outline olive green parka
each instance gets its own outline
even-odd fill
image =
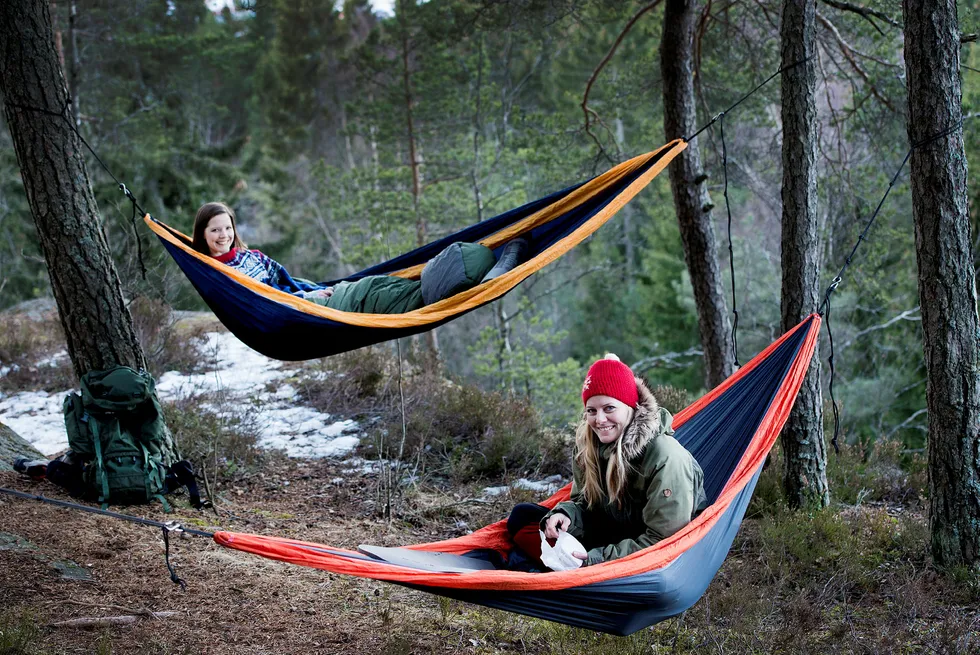
[[[588,548],[586,566],[623,557],[654,544],[672,535],[690,522],[707,504],[703,485],[704,475],[695,458],[673,437],[672,416],[667,410],[660,407],[652,393],[640,379],[636,378],[639,400],[633,419],[621,437],[624,457],[630,463],[627,483],[622,493],[621,506],[604,498],[589,507],[583,494],[584,476],[578,458],[573,462],[573,482],[570,500],[560,503],[542,520],[541,525],[556,512],[564,513],[572,520],[567,530]],[[600,477],[605,487],[605,467],[617,444],[613,443],[599,446],[600,465],[604,468]]]

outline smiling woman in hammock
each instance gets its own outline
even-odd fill
[[[547,539],[556,539],[565,531],[584,545],[570,554],[587,566],[624,557],[654,544],[674,534],[690,522],[707,504],[704,488],[704,473],[694,457],[673,436],[672,415],[660,407],[651,391],[613,354],[592,364],[583,385],[584,416],[576,432],[576,454],[573,464],[573,483],[570,500],[558,504],[551,510],[536,504],[523,503],[515,507],[508,521],[508,528],[518,546],[536,560],[540,560],[542,546],[539,528]]]
[[[493,252],[483,245],[474,243],[453,243],[434,258],[418,280],[386,275],[374,275],[332,286],[319,285],[305,280],[293,278],[283,266],[260,251],[248,249],[238,234],[234,211],[223,202],[210,202],[200,207],[194,219],[193,248],[203,254],[208,255],[248,276],[274,288],[340,311],[376,314],[388,314],[409,312],[480,283],[490,274],[496,262]]]

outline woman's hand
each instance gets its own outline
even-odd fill
[[[545,524],[545,537],[548,539],[558,539],[558,533],[566,531],[570,525],[571,521],[570,517],[561,512],[557,512],[548,518]]]
[[[326,287],[328,288],[314,290],[314,291],[307,292],[306,297],[309,298],[328,298],[332,296],[334,291],[333,287]]]

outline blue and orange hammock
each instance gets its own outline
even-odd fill
[[[746,364],[716,389],[674,417],[675,437],[695,456],[705,472],[705,487],[711,505],[691,523],[669,538],[625,558],[566,572],[530,573],[502,570],[483,570],[461,573],[432,572],[378,561],[358,552],[295,540],[227,532],[214,533],[214,540],[220,545],[274,559],[333,572],[391,582],[460,600],[617,635],[626,635],[687,610],[702,596],[727,555],[747,507],[764,462],[790,412],[813,355],[821,319],[814,313]],[[505,556],[513,546],[503,520],[459,539],[409,546],[413,550],[487,558],[491,550]],[[549,508],[569,497],[570,485],[541,503]]]
[[[387,315],[344,312],[324,307],[261,283],[193,249],[189,237],[147,215],[144,219],[221,322],[242,341],[264,355],[281,360],[306,360],[331,355],[429,330],[503,296],[525,279],[579,244],[605,223],[651,181],[688,145],[682,140],[675,140],[655,151],[635,157],[594,178],[489,219],[346,278],[352,281],[368,275],[392,275],[416,279],[427,261],[453,242],[481,242],[499,253],[506,243],[519,236],[529,240],[528,260],[503,275],[441,301],[408,313]]]

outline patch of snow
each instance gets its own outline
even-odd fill
[[[294,387],[288,384],[285,384],[278,388],[273,395],[277,400],[287,401],[295,399],[298,393]]]
[[[367,460],[355,457],[356,458],[348,458],[345,463],[347,469],[346,473],[353,475],[358,474],[364,475],[373,474],[381,470],[384,463],[382,460]]]
[[[68,354],[66,350],[61,350],[46,358],[39,361],[34,365],[37,367],[48,367],[53,368],[59,365],[60,361],[68,358]]]
[[[523,478],[511,483],[509,486],[487,487],[483,489],[484,496],[498,496],[503,495],[509,492],[513,489],[522,489],[545,494],[550,496],[556,492],[564,485],[564,481],[560,475],[552,475],[540,481],[533,481]]]
[[[66,391],[50,394],[43,392],[26,392],[5,395],[0,392],[0,420],[45,455],[51,455],[67,448],[67,437],[62,412],[63,399],[70,392]]]
[[[267,358],[249,348],[230,333],[208,333],[199,349],[212,370],[206,373],[184,375],[174,371],[167,372],[157,380],[156,387],[160,400],[171,401],[204,395],[217,396],[222,400],[201,405],[223,414],[226,407],[240,408],[252,404],[260,407],[254,411],[260,447],[283,450],[290,457],[308,458],[339,457],[350,453],[359,443],[360,427],[356,421],[340,419],[308,407],[292,405],[299,395],[293,385],[276,383],[295,371],[282,370],[282,362]],[[25,392],[0,396],[0,419],[43,453],[49,455],[68,448],[61,404],[69,391],[58,393]]]

